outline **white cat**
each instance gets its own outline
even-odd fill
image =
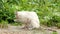
[[[37,12],[33,12],[23,11],[19,12],[21,11],[17,11],[16,14],[16,20],[17,22],[21,22],[25,24],[24,28],[31,29],[35,28],[39,28],[40,26],[40,24],[38,16],[36,13]]]

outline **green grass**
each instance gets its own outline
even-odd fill
[[[23,24],[21,23],[16,22],[14,23],[10,23],[10,25],[15,26],[21,26]]]
[[[8,28],[8,22],[7,21],[4,21],[0,22],[0,28]]]
[[[56,32],[52,32],[52,34],[59,34]]]
[[[48,26],[55,26],[60,27],[60,23],[59,25],[60,21],[60,0],[32,0],[34,1],[30,0],[2,0],[4,1],[0,0],[0,22],[2,20],[6,20],[10,22],[13,22],[15,15],[14,13],[17,11],[23,11],[21,10],[28,11],[32,11],[36,12],[39,17],[40,21],[40,23],[44,25],[44,24]],[[16,23],[12,23],[12,25],[16,25],[16,26],[20,24]],[[56,24],[57,24],[57,25],[56,26]]]

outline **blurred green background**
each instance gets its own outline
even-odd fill
[[[0,0],[0,23],[7,24],[13,24],[17,25],[17,23],[15,21],[14,23],[15,15],[14,13],[17,11],[23,11],[21,10],[26,11],[33,11],[37,13],[39,17],[40,23],[41,24],[47,26],[51,27],[49,26],[55,26],[59,28],[60,28],[60,0]]]

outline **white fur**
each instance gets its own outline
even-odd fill
[[[36,12],[31,12],[23,11],[21,12],[17,11],[16,14],[16,20],[23,23],[28,24],[27,26],[33,28],[39,28],[40,26],[39,20],[37,15]]]

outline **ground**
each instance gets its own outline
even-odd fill
[[[58,34],[59,34],[60,30],[59,28],[58,30],[56,29],[49,30],[49,28],[47,28],[43,27],[42,29],[38,29],[30,30],[21,29],[21,26],[10,26],[6,29],[1,29],[0,27],[0,34],[53,34],[53,30],[57,31]],[[51,28],[50,27],[50,29],[51,29]]]

